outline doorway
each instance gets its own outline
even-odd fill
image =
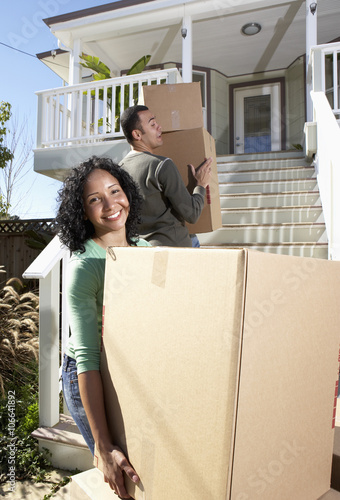
[[[233,111],[233,132],[231,135],[232,141],[231,145],[235,154],[251,153],[255,153],[281,150],[283,143],[282,122],[281,118],[283,110],[282,101],[282,83],[277,81],[272,83],[268,82],[250,86],[234,86],[232,95]]]

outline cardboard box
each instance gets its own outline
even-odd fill
[[[154,500],[316,500],[330,489],[334,426],[334,393],[337,380],[340,336],[340,262],[277,255],[245,250],[141,248],[109,248],[107,256],[104,300],[105,304],[101,369],[109,424],[114,440],[125,452],[142,479],[139,487],[129,483],[129,492],[135,499]]]
[[[191,164],[197,168],[205,158],[212,157],[213,161],[211,175],[211,179],[206,191],[205,203],[199,220],[194,224],[186,224],[190,234],[210,232],[221,227],[222,223],[219,188],[215,146],[215,142],[212,136],[203,128],[194,129],[172,132],[163,133],[163,146],[157,149],[157,154],[171,158],[175,163],[188,190],[192,194],[196,182],[188,165]]]
[[[163,132],[199,128],[204,126],[203,117],[200,82],[195,83],[183,83],[143,86],[141,95],[138,103],[146,106],[156,115],[157,121],[161,126]]]
[[[198,221],[194,224],[186,224],[190,234],[204,233],[219,229],[222,225],[218,177],[216,158],[215,141],[211,135],[204,129],[200,83],[185,83],[181,84],[169,84],[149,86],[144,86],[140,102],[146,105],[156,115],[158,123],[161,125],[163,134],[163,146],[157,149],[156,154],[171,158],[177,166],[182,178],[191,194],[196,183],[187,164],[192,164],[197,168],[205,158],[212,157],[213,161],[211,181],[207,191],[204,208]]]

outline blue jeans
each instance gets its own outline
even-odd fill
[[[194,235],[190,235],[192,244],[193,249],[194,248],[200,248],[200,243],[198,238],[196,234]]]
[[[62,372],[62,386],[64,398],[69,411],[77,426],[85,440],[85,441],[91,452],[94,456],[94,440],[86,414],[81,399],[79,389],[76,361],[64,353]]]

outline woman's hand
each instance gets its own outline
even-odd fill
[[[140,480],[135,470],[133,469],[123,453],[118,447],[113,447],[112,451],[101,454],[104,479],[119,497],[124,498],[131,498],[126,490],[124,480],[124,472],[136,485]]]
[[[96,454],[99,454],[101,461],[101,469],[104,474],[105,481],[109,483],[110,487],[122,498],[130,498],[125,488],[123,472],[135,483],[138,483],[140,479],[120,449],[112,444],[112,439],[108,427],[105,410],[103,388],[100,372],[96,370],[84,372],[78,375],[79,388],[82,402],[88,419],[96,446]]]

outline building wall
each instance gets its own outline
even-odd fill
[[[299,144],[303,146],[304,140],[305,106],[305,66],[304,57],[299,57],[286,71],[286,108],[287,130],[287,149],[294,149],[293,144]]]
[[[211,135],[215,138],[216,144],[216,154],[221,155],[228,154],[229,150],[229,122],[228,99],[228,82],[226,77],[216,71],[212,70],[210,74],[210,84],[211,86],[210,90],[211,96]]]

